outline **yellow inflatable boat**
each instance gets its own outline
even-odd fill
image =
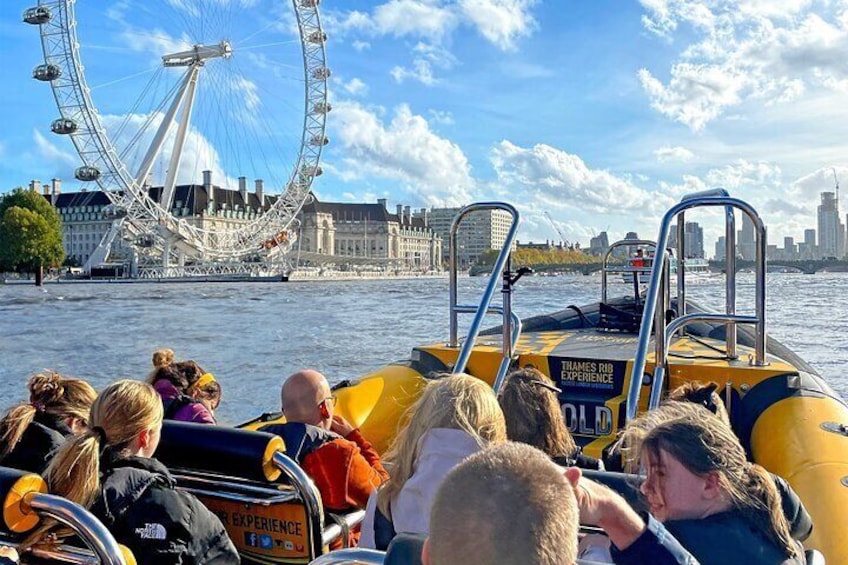
[[[479,306],[457,304],[456,261],[452,250],[450,298],[451,334],[446,342],[416,347],[408,361],[390,365],[354,381],[337,384],[338,411],[358,426],[380,451],[386,450],[395,434],[400,416],[416,398],[432,373],[466,372],[498,387],[509,369],[531,365],[548,374],[562,391],[560,401],[569,428],[588,456],[604,457],[619,430],[639,412],[656,407],[668,391],[688,381],[717,383],[735,430],[754,461],[786,479],[801,497],[814,522],[813,533],[804,546],[822,552],[829,563],[848,563],[848,540],[841,530],[848,513],[848,406],[809,365],[766,334],[765,228],[756,211],[745,202],[729,197],[723,190],[686,196],[664,216],[656,242],[628,241],[613,244],[603,261],[601,302],[520,321],[511,311],[513,285],[523,272],[512,273],[509,263],[510,238],[504,246]],[[614,266],[608,261],[616,246],[644,245],[665,251],[673,222],[682,227],[685,210],[706,206],[725,211],[728,256],[725,312],[709,313],[686,299],[686,271],[676,272],[676,289],[672,287],[669,251],[655,253],[658,259],[645,266]],[[752,316],[736,314],[735,273],[735,216],[746,214],[757,228],[757,276]],[[629,297],[612,299],[607,296],[607,276],[625,273],[632,275],[637,290]],[[467,206],[453,222],[451,244],[464,217],[473,210],[498,208],[512,213],[514,220],[509,238],[514,237],[519,215],[509,204],[486,203]],[[465,312],[474,315],[466,340],[457,339],[457,317]],[[479,330],[485,313],[501,314],[506,323],[486,331]],[[496,289],[503,295],[504,305],[491,305]],[[677,237],[682,252],[684,237],[682,231]],[[639,291],[640,279],[647,284],[647,291]]]

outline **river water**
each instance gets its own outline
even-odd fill
[[[395,360],[406,359],[414,346],[448,339],[448,282],[446,278],[401,279],[275,283],[119,284],[89,284],[32,286],[0,285],[0,410],[26,397],[25,380],[30,373],[46,368],[89,380],[97,389],[118,378],[144,378],[151,369],[151,352],[160,347],[172,347],[179,359],[195,359],[222,382],[224,396],[218,414],[223,423],[240,423],[262,412],[279,409],[279,387],[284,378],[299,368],[314,367],[334,382],[360,375]],[[821,273],[815,275],[769,274],[767,294],[769,332],[813,365],[843,397],[848,396],[848,311],[847,274]],[[599,276],[524,277],[516,287],[513,309],[523,317],[596,301],[600,296],[600,277]],[[706,305],[724,305],[723,278],[687,286],[689,296]],[[738,290],[738,313],[753,313],[753,276],[741,274]],[[486,281],[481,278],[460,278],[460,303],[476,303]],[[626,285],[614,284],[610,295],[627,293]]]

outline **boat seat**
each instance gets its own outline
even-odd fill
[[[806,565],[826,565],[825,557],[820,551],[813,549],[809,549],[805,551],[805,555]]]
[[[74,563],[136,563],[128,548],[119,545],[103,524],[86,509],[64,498],[48,494],[46,482],[40,475],[17,469],[0,466],[0,500],[3,510],[0,520],[0,545],[17,549],[27,536],[33,532],[43,519],[59,519],[75,533],[74,539],[80,540],[86,547],[73,546],[63,543],[52,543],[49,547],[33,546],[29,551],[39,562]],[[0,563],[12,562],[0,557]]]
[[[390,543],[387,548],[385,558],[383,562],[384,565],[421,565],[422,561],[421,556],[423,547],[427,536],[421,534],[399,533]]]
[[[294,461],[285,455],[285,443],[281,437],[269,433],[218,426],[171,421],[165,420],[156,457],[169,468],[176,479],[178,487],[193,494],[220,518],[244,561],[268,563],[306,563],[320,555],[328,544],[339,539],[345,548],[349,541],[349,532],[360,524],[365,514],[361,510],[330,516],[325,515],[320,494],[312,481]]]

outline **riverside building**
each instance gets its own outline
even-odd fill
[[[503,210],[494,210],[481,210],[470,213],[463,221],[457,235],[458,252],[457,257],[460,270],[470,268],[484,252],[493,249],[502,249],[511,225],[511,215]],[[457,207],[447,207],[445,208],[433,208],[428,211],[423,209],[416,214],[420,216],[429,213],[429,223],[435,233],[439,235],[444,243],[441,256],[444,262],[449,261],[449,240],[451,226],[454,218],[461,208]]]

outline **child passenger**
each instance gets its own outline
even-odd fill
[[[508,439],[531,445],[545,452],[560,466],[576,466],[587,469],[603,470],[603,463],[597,459],[583,454],[566,426],[558,398],[560,391],[549,377],[534,367],[526,367],[512,372],[507,378],[498,398],[505,417]]]
[[[385,549],[397,532],[427,534],[429,530],[429,513],[438,488],[447,473],[468,456],[483,449],[488,445],[505,441],[506,433],[503,414],[491,387],[477,378],[462,374],[444,376],[428,383],[421,397],[407,412],[408,424],[398,434],[385,459],[393,464],[389,481],[368,499],[359,547]]]
[[[30,394],[30,400],[11,409],[0,422],[0,465],[42,474],[50,459],[50,455],[63,443],[66,436],[83,431],[88,420],[90,407],[96,396],[95,391],[86,381],[64,377],[52,371],[33,375],[27,383]]]
[[[566,470],[568,478],[579,487],[576,491],[582,519],[603,527],[613,543],[612,558],[619,564],[652,563],[675,563],[666,544],[674,538],[703,565],[743,562],[747,565],[776,565],[803,564],[802,547],[792,539],[774,481],[765,468],[747,461],[745,452],[732,430],[718,419],[711,416],[700,407],[690,403],[670,402],[633,421],[624,432],[627,456],[639,461],[646,474],[641,490],[647,500],[650,516],[647,527],[622,498],[596,483],[579,478],[579,471]],[[650,425],[645,426],[644,418],[650,418]]]
[[[184,361],[163,366],[154,371],[149,382],[161,397],[164,409],[165,419],[206,424],[215,424],[214,411],[218,407],[221,397],[221,387],[212,374],[205,372],[195,361]]]
[[[175,482],[165,466],[152,457],[159,443],[163,417],[162,404],[156,391],[148,384],[132,380],[121,380],[106,387],[92,404],[88,431],[68,440],[59,450],[46,471],[46,476],[50,491],[88,508],[112,533],[118,542],[130,548],[139,564],[208,564],[224,565],[240,563],[239,557],[220,520],[191,494],[175,489]]]

